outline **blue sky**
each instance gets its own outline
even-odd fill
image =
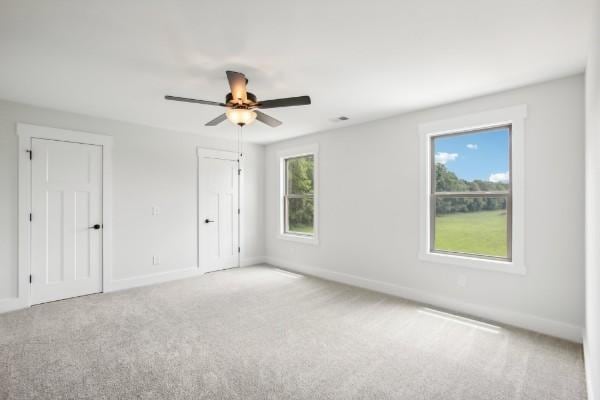
[[[438,137],[434,141],[434,150],[436,161],[445,164],[448,170],[453,171],[459,178],[470,181],[477,179],[487,181],[507,181],[509,168],[509,128],[494,128],[474,133]]]

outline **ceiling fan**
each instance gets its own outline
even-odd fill
[[[271,127],[276,127],[282,124],[282,122],[258,110],[259,109],[265,109],[294,106],[307,105],[311,104],[311,100],[309,96],[302,96],[268,100],[258,101],[256,96],[245,89],[248,81],[244,74],[232,71],[226,71],[227,77],[231,91],[226,96],[225,103],[187,98],[166,95],[165,99],[170,100],[218,106],[227,108],[226,112],[205,124],[207,126],[215,126],[228,119],[233,123],[242,126],[252,123],[255,119]]]

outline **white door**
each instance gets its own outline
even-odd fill
[[[31,303],[35,304],[94,293],[102,291],[102,146],[33,138],[32,143],[32,211],[31,234]]]
[[[239,221],[238,194],[239,186],[237,153],[203,149],[198,149],[199,165],[199,256],[200,268],[207,272],[239,266]]]

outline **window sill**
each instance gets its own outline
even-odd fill
[[[515,261],[507,261],[483,259],[457,255],[427,252],[425,253],[420,253],[419,257],[422,261],[426,261],[436,263],[483,270],[507,273],[521,275],[525,275],[526,271],[525,266],[521,263],[515,263]]]
[[[281,233],[277,236],[281,239],[301,243],[313,245],[318,245],[318,238],[315,236],[311,236],[297,235],[286,233],[285,234]]]

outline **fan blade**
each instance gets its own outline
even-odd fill
[[[167,95],[165,97],[166,100],[180,101],[183,102],[195,103],[207,105],[224,106],[222,107],[226,106],[226,104],[217,102],[201,100],[188,98],[179,97]]]
[[[240,99],[244,102],[247,100],[246,89],[247,80],[244,74],[238,72],[232,71],[226,71],[227,76],[231,91],[232,96],[234,100],[240,100]]]
[[[262,122],[271,127],[276,127],[282,124],[282,122],[268,115],[257,110],[253,110],[257,115],[256,119],[261,122]]]
[[[294,97],[277,99],[261,101],[258,103],[257,107],[263,109],[294,106],[307,105],[311,104],[311,100],[309,96],[297,96],[299,97]]]
[[[219,124],[227,119],[227,115],[225,113],[221,115],[210,121],[205,124],[205,126],[215,126]]]

